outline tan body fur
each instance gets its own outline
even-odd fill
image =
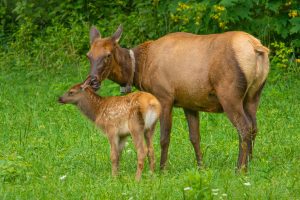
[[[238,32],[204,35],[198,35],[187,33],[172,33],[153,41],[146,42],[132,49],[135,56],[135,60],[133,84],[139,89],[149,92],[158,98],[162,106],[162,114],[160,119],[161,127],[161,168],[164,168],[166,162],[172,124],[172,106],[183,107],[189,127],[190,138],[195,151],[197,162],[200,166],[202,158],[200,147],[199,120],[199,111],[218,113],[224,111],[232,123],[238,130],[240,142],[239,149],[238,168],[245,168],[252,153],[252,148],[257,131],[256,116],[260,95],[269,71],[268,49],[261,44],[259,40],[244,32]],[[101,38],[100,34],[95,28],[91,28],[91,48],[88,54],[91,65],[90,76],[87,80],[97,89],[96,81],[100,82],[107,77],[123,86],[130,82],[129,78],[132,71],[131,66],[132,62],[127,49],[121,48],[118,44],[123,29],[119,27],[113,36],[108,38]],[[102,57],[108,60],[99,63],[95,61]]]
[[[131,135],[135,146],[137,150],[138,160],[136,179],[139,180],[144,166],[144,160],[147,154],[148,154],[151,171],[154,171],[155,164],[154,157],[154,152],[152,139],[156,123],[160,115],[161,109],[159,101],[151,94],[143,92],[137,92],[129,94],[125,96],[107,97],[100,97],[89,87],[82,89],[80,84],[72,87],[65,95],[60,98],[60,103],[73,103],[90,119],[100,128],[101,128],[109,140],[111,148],[112,172],[113,176],[117,175],[120,157],[123,148],[126,141],[127,136]],[[146,146],[144,143],[144,138],[146,142]]]

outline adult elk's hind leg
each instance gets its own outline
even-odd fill
[[[202,155],[200,147],[200,141],[199,122],[199,115],[198,111],[194,111],[186,109],[184,109],[185,116],[187,120],[189,129],[189,137],[194,149],[198,167],[200,167],[202,163]]]
[[[231,87],[230,89],[224,90],[219,90],[218,93],[219,100],[225,112],[232,123],[237,129],[239,134],[239,153],[237,165],[238,169],[247,170],[248,161],[249,155],[249,149],[250,149],[249,145],[251,144],[251,135],[252,123],[251,121],[246,114],[243,107],[243,100],[241,96],[237,90],[237,88]]]
[[[251,137],[251,144],[249,147],[249,157],[251,161],[253,154],[254,143],[258,131],[257,124],[256,115],[259,102],[260,98],[261,92],[264,86],[264,82],[262,85],[256,93],[252,96],[246,96],[244,103],[244,109],[247,115],[251,121],[252,122]]]
[[[172,124],[172,103],[168,103],[163,101],[160,101],[162,108],[162,112],[160,118],[160,137],[161,153],[160,168],[161,170],[165,169],[167,159],[168,155],[168,151],[170,140],[170,136]]]

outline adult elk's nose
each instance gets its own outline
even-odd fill
[[[94,75],[91,75],[91,79],[90,83],[91,87],[95,90],[98,90],[100,86],[98,76]]]

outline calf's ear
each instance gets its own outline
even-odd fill
[[[92,28],[91,26],[90,33],[90,44],[91,44],[96,40],[94,39],[101,38],[101,34],[100,33],[97,29],[97,28],[93,26]]]
[[[111,37],[113,42],[118,43],[121,37],[123,30],[123,28],[121,24],[120,24],[118,28],[114,34],[111,36],[113,37]]]

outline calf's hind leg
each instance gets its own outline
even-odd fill
[[[155,159],[153,143],[153,138],[155,127],[155,123],[151,128],[145,131],[145,138],[147,146],[148,152],[147,152],[150,168],[151,172],[154,172],[155,168]]]
[[[121,159],[122,153],[122,152],[126,143],[127,139],[126,135],[125,137],[119,137],[118,148],[119,159],[118,160],[118,166]]]
[[[147,152],[147,148],[145,144],[144,143],[144,130],[142,126],[138,123],[134,123],[140,120],[134,119],[129,123],[129,127],[131,134],[133,142],[137,151],[137,163],[136,180],[138,181],[140,180],[144,166],[144,162]]]

